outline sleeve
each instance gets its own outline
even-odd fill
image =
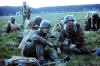
[[[64,30],[62,30],[58,39],[56,44],[57,46],[58,47],[62,46],[62,45],[64,41],[67,36]]]
[[[77,39],[75,43],[77,46],[81,46],[79,44],[83,45],[84,43],[84,33],[82,27],[81,29],[79,22],[77,25],[76,23],[77,29],[77,36],[78,34]]]
[[[55,25],[52,32],[57,32],[55,31],[60,32],[60,27],[59,23]]]
[[[28,12],[31,13],[31,10],[29,6],[28,8]]]
[[[34,35],[33,38],[33,42],[40,44],[49,45],[50,42],[38,35]]]
[[[84,33],[82,28],[81,28],[79,23],[76,23],[77,29],[78,36],[79,35],[84,36]]]
[[[11,31],[11,27],[9,22],[6,29],[6,33],[9,33]]]

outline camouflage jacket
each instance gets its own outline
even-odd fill
[[[34,26],[35,28],[35,23],[33,21],[29,21],[29,22],[26,28],[29,29],[33,29],[31,30],[35,29]]]
[[[28,39],[28,40],[26,41],[31,42],[34,44],[42,44],[44,46],[49,44],[48,37],[47,39],[47,34],[42,33],[40,30],[36,30],[33,35],[29,38]]]
[[[15,21],[15,24],[14,24],[10,21],[9,20],[7,27],[6,32],[8,32],[20,29],[20,28],[19,24]]]
[[[74,29],[76,30],[71,29],[73,30],[71,30],[66,29],[65,31],[65,29],[61,31],[60,35],[57,41],[57,45],[58,47],[61,46],[66,38],[69,39],[69,43],[70,41],[69,46],[72,42],[72,44],[76,44],[76,47],[80,47],[84,46],[84,34],[79,24],[77,23],[75,23],[74,25]]]
[[[22,8],[22,14],[23,16],[27,16],[30,15],[31,11],[31,10],[27,5],[25,9],[25,7]]]
[[[59,32],[63,29],[64,25],[61,23],[59,23],[55,25],[52,32],[56,32],[55,31]]]

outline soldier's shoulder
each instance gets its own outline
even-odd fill
[[[65,29],[62,29],[61,32],[62,33],[64,34],[65,33]]]
[[[78,22],[75,22],[73,23],[77,26],[81,26],[80,25]]]

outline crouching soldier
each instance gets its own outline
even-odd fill
[[[52,32],[54,35],[58,34],[59,35],[62,30],[64,26],[63,21],[63,19],[60,19],[59,23],[56,24],[53,29]]]
[[[10,21],[7,26],[6,31],[7,33],[15,31],[20,29],[19,23],[18,25],[17,22],[16,22],[14,17],[12,17],[11,16]]]
[[[40,16],[36,16],[36,18],[35,16],[33,20],[35,24],[34,29],[37,29],[35,30],[39,29],[40,24],[42,21],[42,17]]]
[[[26,34],[28,30],[29,32],[29,29],[34,30],[38,30],[41,22],[42,21],[42,17],[40,16],[35,16],[37,17],[33,17],[35,18],[31,21],[26,22],[25,29],[23,34],[25,35],[25,32]]]
[[[99,13],[93,12],[88,12],[88,16],[86,17],[85,26],[86,27],[84,27],[86,31],[94,30],[95,31],[99,29],[100,29],[100,18],[98,14]]]
[[[60,55],[62,49],[63,51],[64,49],[65,53],[70,54],[90,54],[90,53],[87,49],[86,47],[85,49],[84,35],[82,30],[80,26],[76,21],[75,23],[75,18],[71,15],[67,15],[69,16],[65,16],[64,21],[65,26],[64,24],[64,31],[63,29],[57,41],[57,51]],[[66,38],[68,39],[68,44],[67,45],[63,45],[63,43]]]
[[[47,33],[48,33],[51,26],[49,22],[47,21],[42,21],[42,24],[41,22],[39,30],[36,30],[30,39],[27,40],[26,44],[22,50],[22,54],[26,57],[35,57],[39,60],[41,64],[45,62],[45,59],[51,59],[52,61],[56,61],[58,57],[56,51],[51,47],[53,47],[52,43],[50,43],[47,39]],[[51,48],[49,49],[46,50],[45,46],[47,45]]]

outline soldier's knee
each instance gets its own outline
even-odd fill
[[[72,52],[76,54],[81,54],[81,50],[77,48],[72,48],[71,51]]]

